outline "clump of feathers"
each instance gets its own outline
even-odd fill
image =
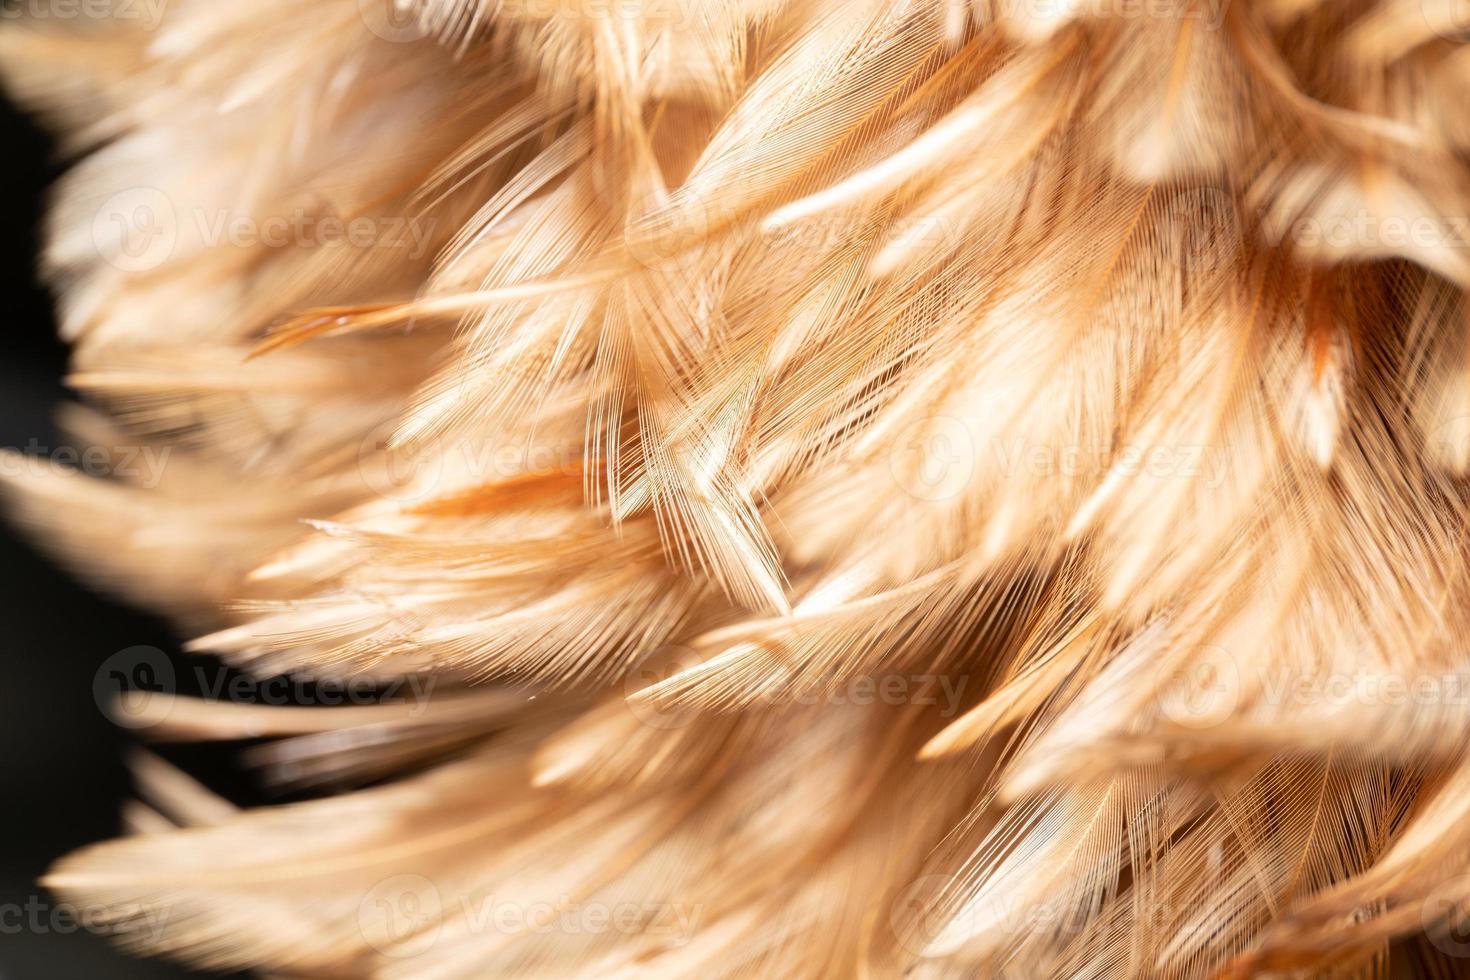
[[[173,0],[154,23],[117,15],[78,29],[21,20],[0,32],[0,68],[14,93],[55,124],[74,163],[56,190],[45,260],[87,408],[69,417],[90,444],[171,450],[156,480],[34,472],[8,488],[13,511],[88,579],[176,616],[204,649],[260,675],[437,679],[423,713],[175,703],[147,730],[169,738],[273,738],[252,753],[273,779],[356,791],[242,812],[156,760],[144,762],[129,836],[63,858],[46,880],[65,896],[112,909],[119,936],[139,950],[280,975],[415,977],[1440,977],[1462,972],[1470,881],[1468,474],[1470,467],[1470,49],[1462,0],[624,0],[330,0],[236,4]],[[165,911],[160,929],[122,927]]]

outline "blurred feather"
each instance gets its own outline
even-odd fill
[[[1025,2],[1018,0],[333,1],[229,5],[173,0],[155,24],[5,24],[3,80],[54,124],[78,160],[56,189],[45,259],[88,408],[68,415],[85,473],[9,452],[0,473],[10,510],[83,578],[175,615],[207,650],[259,677],[424,685],[422,699],[335,708],[153,700],[136,718],[154,738],[238,740],[272,785],[316,798],[242,811],[154,757],[141,757],[128,837],[63,858],[47,881],[68,899],[103,909],[134,949],[287,976],[467,977],[1436,977],[1457,975],[1470,892],[1466,539],[1470,437],[1468,14],[1460,0]]]

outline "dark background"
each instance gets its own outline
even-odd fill
[[[119,808],[129,794],[129,780],[123,759],[131,741],[105,718],[93,698],[93,674],[111,653],[138,644],[154,645],[177,657],[178,641],[166,624],[89,592],[47,561],[12,526],[0,523],[0,601],[4,607],[3,681],[0,685],[0,800],[0,909],[39,904],[49,911],[58,903],[34,882],[50,863],[73,848],[117,834]],[[36,280],[37,225],[46,187],[60,169],[50,147],[34,125],[0,100],[0,266],[0,305],[4,318],[3,352],[0,356],[0,446],[59,446],[54,420],[56,405],[67,396],[61,384],[66,352],[57,340],[50,298]],[[20,927],[13,911],[0,922],[0,980],[71,980],[75,978],[157,978],[201,976],[162,962],[134,959],[114,951],[105,940],[77,930]]]

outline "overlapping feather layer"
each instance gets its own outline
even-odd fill
[[[174,2],[152,22],[117,16],[79,31],[11,24],[0,40],[13,91],[51,114],[77,160],[58,189],[46,257],[89,411],[71,420],[89,442],[172,450],[149,486],[51,473],[13,487],[14,504],[84,576],[180,617],[204,648],[260,674],[434,676],[440,683],[423,713],[175,704],[153,731],[200,738],[280,737],[258,753],[281,780],[372,786],[312,802],[243,813],[150,761],[129,837],[65,858],[50,883],[127,921],[163,910],[163,929],[118,930],[141,947],[211,965],[317,976],[884,976],[1131,977],[1457,975],[1470,882],[1470,804],[1465,473],[1470,464],[1470,99],[1469,10],[1458,0],[620,0]]]

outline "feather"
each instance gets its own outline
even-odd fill
[[[76,162],[56,186],[42,259],[74,357],[76,467],[8,451],[0,459],[7,511],[85,580],[173,616],[203,650],[258,676],[423,685],[423,700],[334,708],[153,700],[139,717],[157,740],[250,740],[244,758],[297,802],[241,809],[153,756],[140,756],[127,836],[60,859],[46,880],[132,950],[285,976],[612,977],[1432,977],[1459,975],[1470,811],[1466,538],[1470,523],[1470,265],[1466,17],[1460,0],[1095,3],[1070,0],[399,1],[225,4],[175,0],[154,25],[5,23],[0,80],[51,124]]]

